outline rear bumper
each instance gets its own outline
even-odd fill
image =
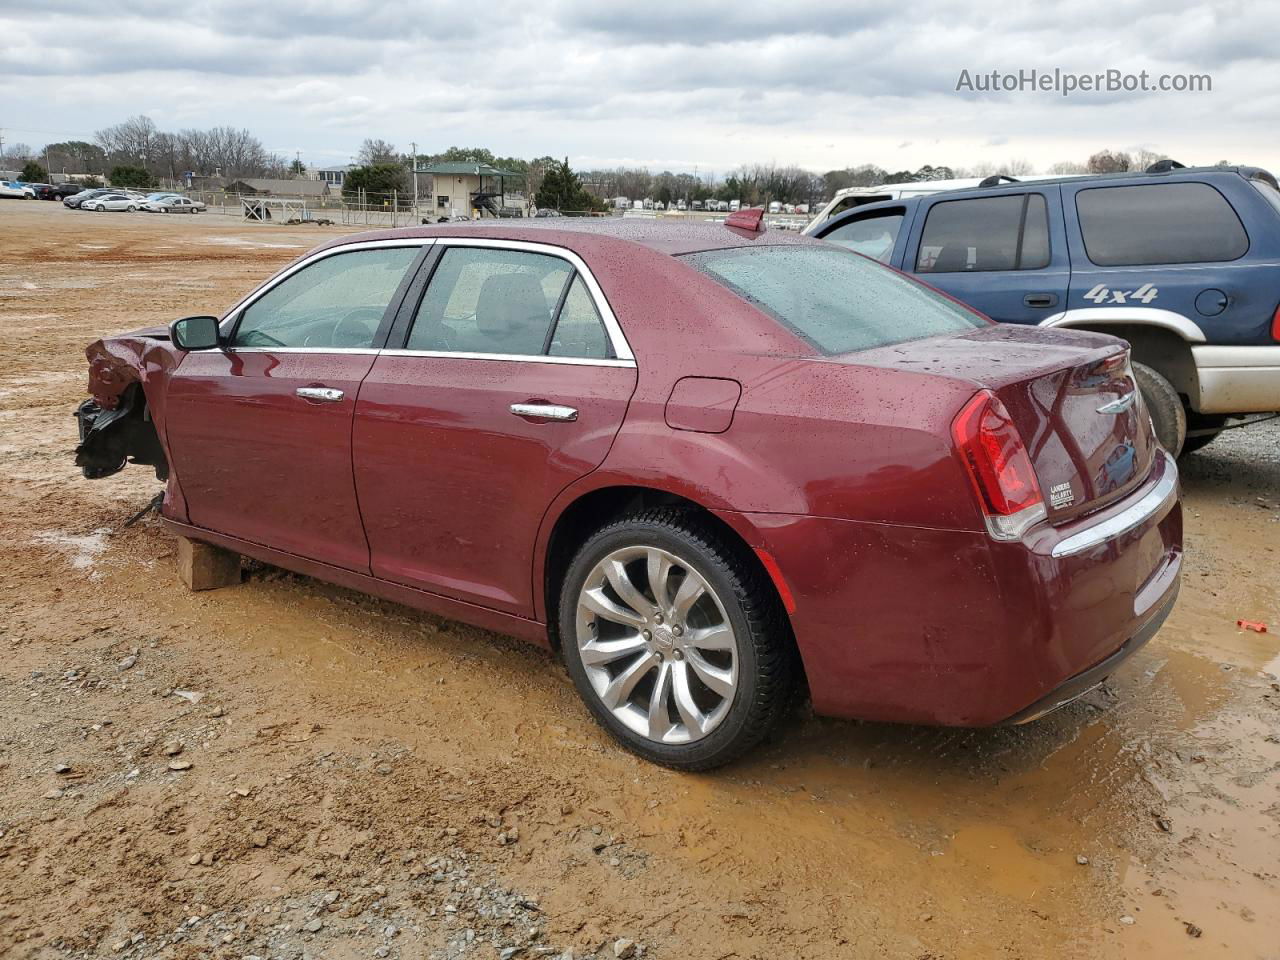
[[[1174,461],[1162,454],[1146,483],[1130,496],[1091,516],[1057,527],[1042,525],[1018,542],[998,543],[980,531],[946,530],[773,514],[723,515],[732,523],[743,521],[775,561],[795,601],[792,623],[817,713],[873,720],[960,726],[988,726],[1037,715],[1088,688],[1155,633],[1173,605],[1181,576],[1182,524]]]
[[[1230,346],[1196,345],[1191,346],[1199,384],[1199,404],[1196,411],[1206,414],[1236,414],[1280,411],[1280,344],[1255,346]]]
[[[1027,723],[1040,718],[1072,702],[1099,686],[1117,669],[1152,638],[1156,634],[1171,612],[1176,601],[1179,585],[1175,580],[1174,585],[1153,616],[1115,652],[1100,662],[1068,679],[1037,701],[1005,720],[1004,724],[1015,725]]]

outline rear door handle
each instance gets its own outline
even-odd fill
[[[302,387],[296,389],[295,393],[299,397],[309,401],[329,403],[341,402],[345,395],[343,390],[323,387]]]
[[[562,405],[535,403],[513,403],[509,408],[512,414],[522,417],[569,422],[577,420],[578,412],[576,408]]]
[[[1024,304],[1029,307],[1038,308],[1049,308],[1058,305],[1058,295],[1050,293],[1038,293],[1036,294],[1030,294],[1024,297]]]

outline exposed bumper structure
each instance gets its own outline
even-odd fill
[[[1256,346],[1191,345],[1199,383],[1199,401],[1198,412],[1208,414],[1242,414],[1280,411],[1280,344]]]

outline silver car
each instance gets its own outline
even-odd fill
[[[141,201],[134,197],[121,193],[106,193],[85,201],[81,205],[81,209],[97,212],[116,211],[124,211],[133,212],[139,209]]]
[[[194,214],[207,210],[206,203],[185,197],[175,195],[150,200],[144,204],[143,209],[153,212],[170,213],[187,213]]]

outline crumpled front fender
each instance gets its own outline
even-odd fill
[[[116,473],[129,462],[153,466],[159,479],[168,479],[170,458],[165,437],[164,420],[167,382],[182,355],[171,346],[166,328],[150,328],[96,341],[85,350],[89,365],[89,398],[75,410],[80,436],[75,461],[87,478],[97,479]]]

